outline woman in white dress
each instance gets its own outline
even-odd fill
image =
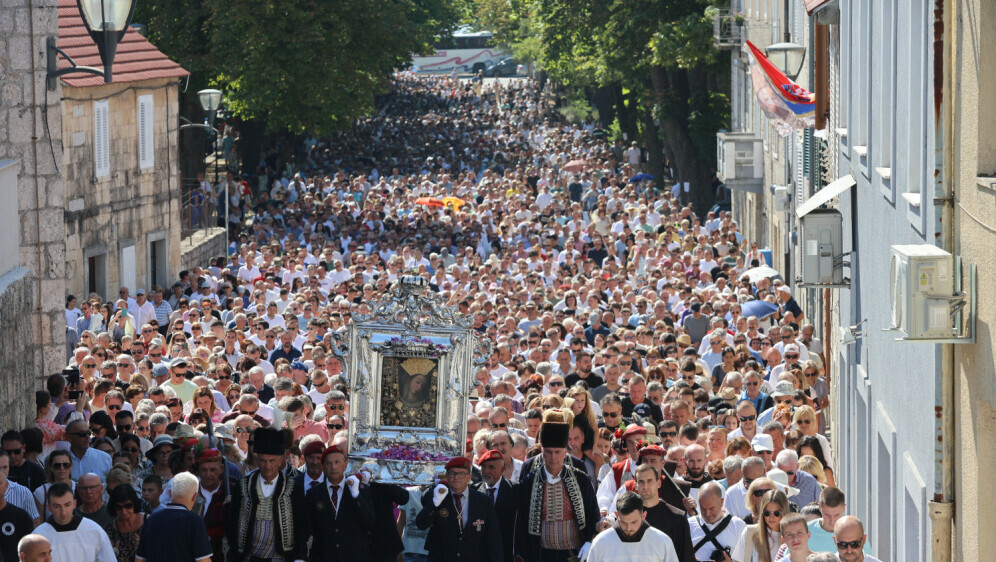
[[[746,527],[731,555],[732,559],[736,562],[772,562],[781,544],[781,539],[779,530],[781,518],[789,513],[789,503],[785,494],[779,490],[773,490],[765,493],[759,503],[758,523]]]

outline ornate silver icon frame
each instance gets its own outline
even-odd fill
[[[335,354],[344,360],[350,383],[350,413],[348,427],[350,470],[357,470],[363,465],[376,465],[380,473],[373,475],[377,481],[409,485],[431,484],[435,474],[449,458],[465,454],[468,398],[474,387],[474,369],[484,365],[491,352],[491,341],[478,339],[472,326],[472,316],[460,314],[456,308],[445,305],[441,296],[428,290],[428,280],[417,276],[405,276],[399,280],[384,299],[372,302],[370,314],[354,314],[348,333],[348,342],[334,342]]]

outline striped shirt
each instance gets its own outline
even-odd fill
[[[156,319],[160,326],[165,325],[169,323],[169,317],[173,310],[171,306],[167,300],[163,300],[160,305],[156,306],[153,301],[153,304],[155,311]]]
[[[26,487],[8,480],[8,488],[4,496],[5,501],[10,504],[20,508],[27,512],[32,519],[38,519],[39,515],[34,498],[30,490]]]

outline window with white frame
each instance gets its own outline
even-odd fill
[[[153,95],[146,95],[138,96],[138,117],[137,121],[138,125],[138,139],[139,165],[140,169],[151,169],[154,165],[154,130]]]
[[[109,120],[109,105],[107,100],[93,102],[94,118],[94,149],[95,176],[99,178],[110,176]]]

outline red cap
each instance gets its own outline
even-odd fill
[[[623,433],[621,438],[624,440],[629,437],[640,435],[645,435],[648,433],[647,429],[639,425],[634,423],[629,426]]]
[[[655,455],[663,457],[666,455],[665,449],[658,445],[648,445],[639,450],[639,458],[643,458],[647,456]]]
[[[343,449],[336,445],[333,445],[326,448],[322,451],[322,462],[324,463],[325,458],[330,454],[337,453],[346,456],[346,452]]]
[[[221,452],[215,448],[204,448],[196,453],[195,463],[212,462],[222,460]]]
[[[485,462],[497,460],[499,461],[503,461],[503,456],[501,452],[497,450],[492,449],[487,451],[483,454],[479,460],[479,465],[483,465]]]
[[[324,444],[319,441],[311,441],[302,451],[302,456],[307,456],[315,454],[322,454],[324,451]]]
[[[455,457],[445,464],[445,470],[455,469],[453,468],[471,470],[472,465],[470,459],[463,457]]]

